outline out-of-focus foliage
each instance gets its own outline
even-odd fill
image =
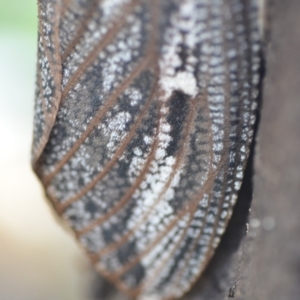
[[[34,33],[36,32],[37,22],[37,6],[35,0],[0,0],[0,30],[12,30],[12,29],[20,31],[30,31]]]

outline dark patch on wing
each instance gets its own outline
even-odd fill
[[[171,129],[170,134],[172,139],[170,143],[166,149],[166,156],[171,156],[175,155],[180,145],[180,141],[182,140],[182,133],[185,123],[186,125],[186,120],[189,110],[189,101],[191,97],[180,91],[174,91],[171,97],[168,117],[167,118],[167,122],[171,125]]]

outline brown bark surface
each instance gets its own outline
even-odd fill
[[[251,224],[257,227],[253,244],[252,261],[249,267],[249,278],[246,285],[246,299],[265,299],[292,300],[300,299],[300,162],[300,1],[296,0],[281,1],[277,0],[274,4],[271,27],[270,43],[267,50],[266,77],[264,84],[263,104],[255,154],[254,198],[252,208]]]

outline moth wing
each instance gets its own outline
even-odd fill
[[[59,22],[58,15],[59,7],[58,2],[52,3],[49,1],[39,1],[38,5],[40,22],[39,21],[38,36],[38,53],[37,70],[36,89],[34,113],[34,127],[32,153],[32,163],[34,168],[47,142],[57,114],[61,97],[61,62],[59,44],[59,31],[57,29]]]
[[[130,295],[148,299],[167,299],[180,296],[187,291],[202,272],[218,244],[229,219],[240,187],[251,140],[255,115],[259,62],[256,6],[253,1],[153,1],[118,1],[71,1],[60,7],[59,22],[47,22],[51,29],[43,38],[44,45],[53,36],[59,35],[61,82],[54,88],[60,90],[59,106],[54,123],[48,126],[51,130],[40,155],[35,161],[35,167],[48,196],[58,213],[70,223],[78,238],[99,271]],[[52,20],[46,8],[57,5],[54,1],[40,1],[43,14]],[[43,83],[37,95],[47,94]],[[42,123],[36,111],[36,124]],[[39,68],[42,73],[45,67],[41,63]]]

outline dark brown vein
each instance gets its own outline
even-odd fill
[[[133,11],[139,0],[134,0],[124,8],[124,12],[118,20],[114,22],[112,27],[104,36],[91,52],[90,52],[88,56],[85,60],[77,69],[71,77],[67,83],[62,93],[62,102],[66,97],[71,90],[78,82],[78,81],[85,72],[88,67],[94,62],[96,58],[103,49],[111,42],[113,38],[119,31],[123,27],[127,20],[128,15]]]
[[[178,218],[171,222],[163,232],[158,235],[155,239],[148,247],[145,251],[134,258],[123,267],[120,270],[116,271],[116,275],[121,276],[125,271],[129,269],[134,266],[134,264],[138,263],[142,257],[143,257],[153,249],[166,234],[167,232],[175,226],[178,221]],[[189,211],[194,213],[194,209],[193,209],[195,205],[198,205],[199,199],[201,199],[206,191],[210,188],[211,188],[211,181],[210,183],[208,179],[203,186],[203,187],[197,195],[192,199],[190,204],[189,207]],[[98,254],[94,255],[93,256],[94,261],[96,261],[101,257],[102,257],[115,250],[119,245],[115,245],[113,244],[101,250]],[[187,212],[185,207],[178,212],[177,217],[181,217]],[[123,270],[123,268],[126,269],[126,270]],[[214,172],[212,172],[213,176]]]
[[[44,116],[45,116],[47,112],[46,109],[46,104],[44,95],[43,91],[42,82],[41,72],[38,72],[37,77],[38,94],[38,97],[36,98],[40,97],[42,102],[42,109]],[[38,67],[39,69],[39,65],[38,63]]]
[[[93,222],[83,230],[77,233],[78,237],[79,236],[93,229],[95,226],[100,225],[107,220],[112,216],[118,212],[130,199],[135,191],[141,183],[149,168],[153,160],[158,143],[157,134],[158,136],[158,130],[157,130],[152,147],[145,164],[141,172],[137,178],[134,183],[128,190],[125,194],[116,205],[111,208],[105,215],[98,219]]]
[[[226,185],[224,185],[221,200],[218,205],[219,209],[218,208],[218,213],[216,217],[213,229],[213,232],[210,239],[208,246],[208,250],[207,250],[197,276],[195,276],[193,280],[190,283],[190,287],[193,283],[197,282],[196,281],[202,273],[206,266],[210,260],[214,253],[214,249],[212,249],[213,242],[215,237],[216,237],[216,232],[220,218],[221,213],[223,204],[224,202],[224,192],[226,188]],[[192,247],[188,253],[188,257],[185,258],[184,265],[180,273],[178,276],[178,280],[179,282],[181,276],[180,275],[186,267],[186,266],[192,255],[194,251],[196,246],[200,240],[201,238],[201,234],[204,226],[203,226],[202,226],[199,234],[195,240],[192,245]],[[205,222],[203,222],[203,224],[208,222],[207,221],[207,212],[205,215]],[[227,225],[225,222],[225,229]],[[212,196],[213,195],[210,195],[210,200]],[[223,176],[227,177],[226,175]]]
[[[151,285],[155,279],[157,279],[162,270],[167,262],[172,258],[174,253],[175,253],[179,246],[186,236],[187,230],[188,230],[193,218],[192,219],[193,215],[189,212],[190,214],[187,225],[184,229],[181,235],[180,234],[180,239],[175,243],[171,252],[169,256],[164,259],[156,268],[153,272],[155,273],[150,277],[150,279],[145,280],[137,287],[136,288],[134,292],[135,294],[139,294],[143,289],[143,287],[151,286]],[[183,212],[187,213],[188,211],[183,210],[182,212]],[[196,203],[193,204],[196,205]]]
[[[165,258],[156,268],[153,275],[150,279],[146,278],[145,282],[140,283],[132,292],[133,294],[138,295],[142,289],[144,285],[151,286],[151,282],[153,282],[161,271],[165,264],[170,258],[174,252],[178,249],[178,247],[184,238],[188,229],[192,219],[190,215],[187,226],[183,229],[183,231],[180,235],[180,236],[179,240],[172,246],[171,256]],[[159,237],[160,239],[155,243],[154,247],[159,243],[162,238],[165,237],[168,232],[173,229],[173,227],[177,224],[181,217],[183,217],[187,212],[186,210],[182,210],[180,214],[176,216],[179,218],[175,219],[170,228],[166,228],[166,229]],[[137,262],[139,262],[141,258],[148,254],[153,248],[153,247],[142,253],[142,255],[138,257],[137,258]],[[126,270],[129,269],[130,266],[126,266]],[[123,273],[125,272],[121,272],[121,276]]]
[[[189,246],[189,251],[187,251],[187,255],[185,259],[184,258],[184,263],[182,267],[177,274],[175,281],[176,282],[175,284],[177,285],[181,279],[182,272],[186,269],[187,264],[191,257],[194,252],[195,248],[200,240],[202,236],[203,230],[207,222],[207,218],[209,210],[209,206],[211,203],[212,198],[212,194],[210,192],[208,204],[208,208],[205,212],[205,214],[202,221],[202,226],[201,224],[200,230],[197,236],[194,240],[191,246],[190,248]],[[200,270],[199,269],[200,274],[205,267],[202,265],[205,263],[202,263]],[[208,255],[206,255],[203,260],[206,261],[206,259]],[[194,212],[195,213],[197,208],[197,206]],[[209,254],[209,251],[206,252]]]
[[[182,210],[176,217],[164,230],[164,231],[159,234],[144,251],[132,259],[121,268],[115,272],[114,276],[119,277],[120,277],[138,263],[139,263],[142,258],[146,256],[149,252],[155,248],[162,239],[166,236],[168,232],[174,228],[174,227],[178,222],[187,212],[188,211]],[[187,227],[183,234],[184,235],[188,227]]]
[[[183,272],[186,268],[187,264],[191,257],[194,251],[196,246],[200,240],[202,235],[203,230],[207,222],[207,217],[209,210],[209,206],[211,202],[213,196],[211,191],[209,198],[208,208],[205,213],[199,233],[197,237],[193,242],[191,246],[187,252],[187,256],[184,260],[184,264],[182,268],[177,273],[175,281],[175,285],[178,285],[180,280],[181,280],[181,276]],[[224,184],[222,189],[223,191],[222,195],[221,200],[218,204],[219,209],[217,214],[212,236],[211,236],[207,251],[200,268],[199,273],[195,278],[190,284],[190,286],[194,283],[201,274],[205,268],[210,259],[213,254],[211,250],[211,246],[213,242],[215,236],[215,232],[220,218],[221,209],[224,202],[224,192],[227,186]],[[212,179],[216,178],[216,176],[220,171],[223,166],[228,162],[228,158],[225,157],[226,154],[224,150],[219,165],[215,173],[208,177]],[[228,102],[230,98],[228,95],[225,95],[225,105],[227,114],[230,112]],[[223,126],[225,127],[224,132],[224,139],[227,136],[228,126]],[[226,147],[226,143],[224,140],[224,144]],[[212,164],[212,156],[211,158],[211,166]],[[229,78],[228,73],[226,78]],[[223,175],[227,178],[226,174]],[[229,87],[227,86],[227,92]],[[224,180],[223,182],[225,182],[225,178]]]
[[[39,32],[41,37],[42,43],[44,50],[44,54],[48,61],[51,75],[52,75],[55,85],[55,93],[53,97],[52,106],[52,110],[49,114],[44,110],[45,120],[45,126],[43,134],[40,139],[39,144],[34,150],[32,164],[34,170],[41,178],[41,174],[40,167],[38,161],[40,157],[47,142],[57,114],[61,97],[61,59],[59,53],[59,35],[58,31],[59,21],[59,6],[56,2],[55,8],[55,20],[54,24],[53,43],[54,51],[53,55],[51,55],[47,46],[45,43],[45,39],[43,29],[42,19],[40,16],[39,25]],[[38,15],[41,16],[41,5],[39,2],[38,9]],[[43,95],[43,89],[39,92]]]
[[[84,195],[94,187],[100,180],[104,178],[109,171],[119,158],[126,148],[132,139],[134,135],[141,123],[150,106],[156,91],[155,86],[154,89],[142,111],[139,117],[133,125],[129,133],[125,137],[121,144],[118,148],[109,162],[104,166],[102,171],[97,175],[82,189],[75,195],[68,200],[59,207],[59,213],[62,214],[68,206],[69,206]]]
[[[179,282],[181,279],[182,272],[186,269],[187,264],[191,257],[196,247],[202,236],[203,230],[207,222],[207,218],[209,210],[209,208],[212,198],[212,190],[209,195],[208,208],[205,212],[205,213],[199,233],[196,238],[187,252],[187,256],[184,260],[184,264],[177,274],[176,278],[177,278],[175,285],[179,284]],[[218,208],[218,213],[216,217],[216,219],[213,230],[213,233],[210,239],[210,241],[208,245],[208,250],[206,251],[206,255],[204,256],[203,261],[199,270],[199,273],[195,278],[190,284],[190,286],[193,284],[202,273],[209,261],[214,252],[211,251],[211,247],[214,237],[215,237],[215,233],[220,217],[220,216],[222,209],[221,209],[224,202],[224,190],[226,189],[226,185],[223,185],[223,192],[221,198],[221,200],[218,204],[219,210]],[[223,153],[223,157],[219,163],[219,167],[212,174],[207,177],[211,178],[216,178],[217,175],[225,164],[225,162],[229,160],[225,158]],[[226,229],[226,225],[225,223],[225,227]],[[210,187],[213,188],[213,186]],[[224,181],[225,183],[225,178]]]
[[[63,0],[61,6],[61,15],[63,16],[65,14],[69,7],[71,2],[71,0]]]
[[[152,248],[166,235],[166,232],[173,228],[177,222],[178,218],[171,222],[163,233],[161,233],[149,247],[146,251],[141,254],[138,258],[135,258],[122,268],[115,273],[108,273],[104,271],[106,277],[114,282],[116,282],[121,285],[123,290],[128,293],[132,296],[137,296],[141,289],[141,286],[134,289],[129,288],[118,278],[121,276],[129,269],[135,265],[143,256],[147,255]],[[181,217],[189,211],[194,213],[195,209],[194,207],[198,205],[199,194],[190,204],[188,210],[184,209],[178,212],[177,217]],[[190,217],[187,225],[184,230],[184,231],[179,240],[175,245],[172,252],[173,253],[175,252],[178,246],[184,237],[189,227],[191,221],[191,217]],[[89,254],[90,257],[93,263],[97,263],[99,258],[98,255],[93,255]],[[202,197],[204,193],[209,186],[210,182],[207,181],[204,186],[200,197]],[[161,264],[161,266],[156,274],[158,273],[165,264],[165,262],[171,257],[167,257]],[[153,276],[154,279],[157,276]]]
[[[129,237],[133,235],[136,229],[142,226],[142,225],[149,216],[159,202],[162,201],[164,195],[167,191],[171,184],[178,169],[182,163],[185,150],[186,150],[186,141],[189,136],[189,130],[194,119],[195,111],[193,106],[193,100],[189,100],[192,104],[191,105],[189,114],[187,118],[188,122],[185,128],[183,135],[184,139],[181,143],[181,148],[177,156],[176,162],[174,166],[171,174],[163,189],[157,197],[157,198],[151,206],[147,211],[140,219],[134,227],[116,241],[105,248],[98,254],[99,257],[105,255],[109,252],[114,251],[118,247],[124,244],[129,238]],[[90,229],[88,225],[88,227],[84,229],[77,234],[81,235],[87,233]]]
[[[132,82],[142,71],[146,69],[151,61],[151,57],[147,57],[149,58],[145,58],[139,63],[137,65],[130,75],[125,79],[108,99],[103,106],[98,111],[87,127],[87,128],[82,134],[72,147],[58,163],[55,167],[53,172],[44,178],[43,182],[46,188],[51,181],[60,170],[64,164],[68,162],[69,160],[94,129],[99,123],[106,113],[115,103],[117,99]],[[70,199],[65,203],[76,201]],[[78,196],[75,195],[72,199]]]
[[[192,255],[195,248],[200,239],[204,228],[207,222],[207,218],[212,197],[211,193],[210,192],[208,204],[208,208],[205,212],[205,214],[203,218],[199,233],[197,237],[193,242],[190,249],[187,253],[187,256],[184,261],[184,265],[178,272],[176,276],[177,280],[175,278],[175,285],[177,285],[179,280],[181,280],[181,275],[182,273],[186,268],[187,263]],[[193,200],[191,201],[198,204],[197,198],[200,199],[203,197],[205,190],[206,192],[209,188],[212,189],[213,187],[213,182],[215,181],[211,180],[215,178],[220,171],[220,169],[223,165],[224,161],[224,152],[223,154],[218,167],[215,171],[212,171],[213,157],[213,153],[214,152],[210,151],[210,172],[208,173],[207,186],[203,186],[203,191],[200,190],[200,196],[201,194],[200,198],[199,195]],[[207,100],[207,90],[206,88],[204,100],[205,99]],[[210,140],[210,149],[212,149],[212,137]],[[196,212],[197,206],[194,206],[193,214]],[[209,110],[208,101],[205,101],[208,107],[208,111]],[[202,263],[203,268],[202,266],[201,271],[205,268]],[[210,121],[211,123],[211,118]]]
[[[158,79],[158,74],[157,51],[156,47],[157,43],[157,35],[156,30],[152,30],[152,33],[149,42],[148,49],[146,55],[148,58],[153,60],[156,80],[156,82],[154,85],[154,89],[151,94],[150,99],[150,100],[154,98],[155,94],[157,97],[158,89],[157,81]],[[77,233],[77,237],[91,230],[96,226],[107,220],[107,215],[96,220],[84,229]],[[156,12],[156,7],[151,7],[152,16],[153,28],[156,28],[158,23],[158,15]],[[134,191],[134,188],[132,192],[130,189],[126,195],[120,200],[125,205],[129,199],[127,195],[128,194],[130,198]],[[93,187],[97,182],[103,178],[105,174],[103,176],[99,174],[99,175],[91,184],[89,189]],[[144,176],[142,171],[142,177],[136,181],[136,183],[143,179]],[[133,129],[131,136],[132,136],[134,132],[137,129]],[[155,151],[156,146],[154,146],[154,150],[153,148],[150,153],[152,153],[152,150]],[[148,167],[146,167],[145,173],[146,172]],[[116,155],[116,160],[118,157],[118,155]],[[119,209],[124,205],[122,204]],[[156,138],[158,133],[157,131],[156,136]],[[148,164],[148,160],[146,164],[147,165]],[[156,139],[155,142],[156,144]],[[115,211],[116,212],[119,210]]]
[[[86,11],[84,15],[82,17],[82,21],[74,37],[67,46],[64,51],[62,55],[62,63],[64,63],[64,62],[78,43],[84,34],[87,28],[88,24],[91,20],[93,15],[96,11],[97,7],[102,0],[94,0],[89,3],[89,7]]]

